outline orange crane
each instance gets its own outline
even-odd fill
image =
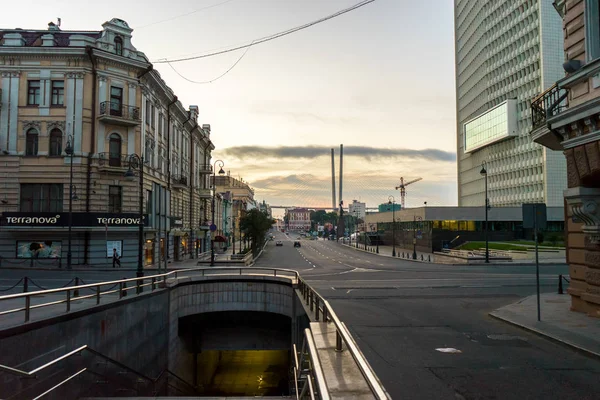
[[[401,177],[400,180],[400,185],[395,187],[396,190],[400,189],[401,203],[401,208],[404,209],[405,207],[405,200],[406,192],[405,187],[410,184],[417,182],[424,179],[420,177],[405,183],[403,177]]]

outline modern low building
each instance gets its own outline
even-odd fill
[[[564,69],[567,73],[566,77],[557,80],[553,85],[533,99],[531,105],[533,129],[530,134],[533,140],[553,150],[562,151],[565,155],[567,167],[568,189],[563,193],[566,204],[565,222],[567,226],[567,261],[570,267],[571,282],[568,290],[572,301],[571,309],[600,318],[600,2],[596,0],[556,0],[555,5],[564,25]]]
[[[412,249],[416,240],[416,250],[424,252],[439,251],[444,248],[452,248],[468,241],[480,241],[484,238],[485,224],[485,207],[433,207],[411,208],[393,212],[368,213],[365,218],[365,226],[366,232],[379,232],[379,236],[385,244],[391,245],[394,231],[396,235],[396,245],[401,248]],[[522,207],[498,207],[488,210],[489,240],[496,241],[503,241],[519,239],[533,240],[533,231],[523,228]],[[564,209],[560,207],[547,207],[547,228],[545,232],[547,238],[554,236],[561,241],[564,235]]]
[[[143,240],[144,244],[143,264],[147,266],[165,266],[170,261],[193,257],[204,245],[202,236],[207,207],[205,201],[210,198],[207,177],[211,154],[210,125],[198,125],[199,111],[193,106],[186,110],[143,53],[132,45],[132,30],[125,21],[116,18],[103,24],[101,31],[62,31],[52,22],[46,30],[0,29],[0,197],[0,258],[4,264],[24,262],[28,259],[66,266],[70,240],[73,265],[110,265],[114,248],[120,256],[122,266],[137,266],[140,213],[144,222]]]
[[[360,202],[356,200],[353,200],[351,204],[349,204],[348,213],[353,216],[353,217],[362,219],[365,217],[366,211],[366,203]]]
[[[531,125],[530,103],[532,98],[564,76],[562,69],[562,22],[554,10],[551,1],[531,0],[527,1],[455,0],[455,55],[456,69],[458,205],[469,207],[485,205],[485,178],[480,174],[482,163],[486,164],[489,203],[493,207],[519,207],[524,203],[544,203],[549,207],[563,207],[562,191],[566,188],[566,164],[561,153],[534,143],[529,136]]]

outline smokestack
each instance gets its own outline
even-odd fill
[[[342,192],[343,186],[343,144],[341,144],[340,147],[340,163],[339,172],[340,170],[339,177],[339,202],[342,203],[343,201],[343,190]]]
[[[335,182],[335,178],[334,157],[334,150],[335,149],[331,148],[331,158],[332,178],[332,206],[334,211],[337,210],[336,197]]]

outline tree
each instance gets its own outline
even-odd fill
[[[264,212],[257,209],[253,209],[248,211],[245,216],[240,219],[240,227],[251,240],[253,255],[257,255],[261,245],[265,242],[266,234],[275,222],[275,220],[271,218]]]

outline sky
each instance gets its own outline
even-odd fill
[[[330,206],[332,202],[330,149],[335,148],[336,199],[339,203],[339,146],[344,144],[343,197],[345,206],[355,199],[374,207],[387,201],[390,194],[400,203],[398,185],[402,176],[405,180],[424,179],[407,187],[406,206],[457,205],[456,171],[453,0],[377,0],[359,9],[284,37],[250,47],[221,55],[170,64],[154,64],[185,107],[198,104],[201,124],[211,124],[211,139],[215,146],[212,160],[223,160],[225,170],[249,183],[255,190],[255,198],[273,205],[304,206]],[[56,0],[52,2],[39,1],[26,13],[19,2],[8,2],[0,15],[0,28],[46,29],[48,23],[60,17],[62,30],[101,30],[102,23],[116,17],[124,20],[134,29],[132,43],[152,61],[198,55],[250,43],[254,40],[317,20],[360,2],[356,0],[153,0],[142,2],[107,0],[95,2]]]

